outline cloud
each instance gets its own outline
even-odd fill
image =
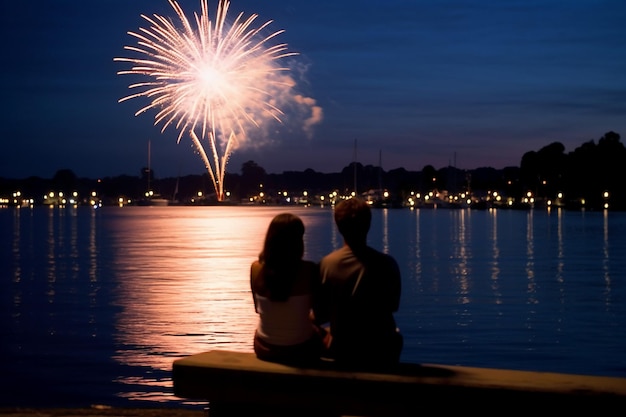
[[[316,104],[316,100],[309,97],[305,97],[301,95],[296,95],[294,98],[295,102],[299,104],[309,115],[304,121],[303,127],[302,127],[308,139],[311,139],[313,135],[313,130],[314,126],[322,122],[323,118],[323,111],[322,107]]]

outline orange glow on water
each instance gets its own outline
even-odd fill
[[[122,215],[112,223],[116,250],[115,260],[118,282],[115,303],[121,309],[116,318],[117,342],[121,347],[113,359],[125,365],[169,371],[175,358],[213,349],[225,349],[239,351],[252,351],[252,340],[258,318],[254,310],[249,283],[249,270],[251,262],[257,258],[268,226],[272,217],[284,210],[280,208],[236,209],[229,207],[186,208],[166,207],[134,208],[128,207],[123,209]],[[172,399],[170,379],[123,378],[117,381],[128,385],[151,386],[150,393],[141,387],[136,393],[126,391],[125,396],[136,400],[167,401]]]
[[[269,212],[267,222],[259,219],[265,212],[250,216],[250,211],[227,217],[228,221],[224,221],[224,215],[214,215],[216,208],[187,210],[185,216],[171,215],[173,208],[155,208],[154,216],[125,216],[133,224],[132,235],[126,234],[122,225],[115,233],[118,237],[116,262],[120,270],[117,303],[121,309],[116,325],[119,342],[130,349],[119,351],[116,360],[129,365],[150,366],[157,369],[171,369],[172,358],[217,348],[244,351],[252,351],[252,337],[257,320],[249,290],[249,265],[258,255],[267,225],[273,213]]]

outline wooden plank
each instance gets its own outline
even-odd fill
[[[552,373],[424,364],[401,364],[392,372],[354,371],[336,369],[331,363],[312,368],[302,368],[261,361],[252,353],[216,350],[193,355],[173,361],[174,394],[180,397],[207,400],[222,408],[218,404],[251,408],[257,410],[279,406],[291,412],[307,410],[321,415],[327,411],[342,414],[370,416],[412,416],[426,405],[438,402],[448,410],[462,411],[504,401],[515,401],[515,409],[537,410],[538,405],[547,401],[563,410],[580,411],[581,407],[591,407],[595,411],[618,405],[626,406],[626,378],[603,377]]]

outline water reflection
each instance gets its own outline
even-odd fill
[[[421,210],[417,210],[411,209],[409,219],[406,226],[410,233],[409,235],[407,248],[408,270],[410,276],[414,277],[414,280],[407,280],[411,284],[415,283],[418,287],[415,292],[423,292],[421,287],[422,281],[421,246],[420,241],[421,239],[419,223],[420,225],[420,216]],[[402,292],[406,294],[407,290],[412,290],[405,285]]]
[[[453,225],[450,229],[451,235],[450,239],[453,243],[454,250],[452,255],[453,263],[453,274],[458,278],[459,292],[459,304],[466,304],[470,302],[470,284],[468,279],[471,272],[471,266],[469,262],[472,256],[471,248],[467,243],[472,240],[471,232],[471,228],[467,226],[466,220],[469,210],[460,210],[454,220]]]
[[[494,304],[502,304],[502,294],[500,290],[499,280],[500,272],[500,250],[498,236],[498,216],[499,210],[493,209],[489,209],[490,221],[488,238],[491,243],[491,263],[490,261],[491,269],[491,287],[494,297]]]
[[[382,220],[381,223],[381,233],[382,237],[380,250],[385,253],[389,253],[390,249],[389,248],[389,209],[384,207],[381,211]]]
[[[115,243],[115,274],[118,281],[115,303],[122,308],[116,319],[117,341],[121,348],[116,353],[114,359],[126,365],[149,367],[153,369],[170,370],[173,358],[213,349],[225,349],[237,351],[252,351],[252,338],[258,318],[254,310],[250,293],[249,270],[251,262],[258,257],[270,219],[278,213],[277,209],[249,209],[245,211],[218,208],[187,210],[183,216],[173,208],[154,208],[154,213],[146,217],[143,211],[127,214],[128,209],[114,224],[113,236]],[[152,385],[170,386],[169,378],[162,381],[152,381]],[[139,379],[133,378],[119,380],[129,384],[137,384]],[[306,228],[313,227],[312,220],[304,217]],[[154,402],[156,393],[149,398]]]
[[[563,209],[559,207],[557,210],[557,270],[557,274],[556,278],[559,283],[564,283],[563,274],[565,263],[564,237],[563,230]]]
[[[609,214],[608,210],[604,210],[603,215],[603,258],[602,267],[604,274],[605,290],[607,305],[610,303],[611,276],[610,272],[609,229]]]
[[[124,216],[116,225],[115,237],[116,243],[115,264],[119,288],[116,294],[116,303],[122,308],[117,320],[118,340],[122,346],[128,347],[117,352],[116,359],[126,364],[148,366],[158,369],[170,369],[172,356],[186,355],[208,348],[222,348],[241,351],[251,351],[250,339],[257,319],[249,299],[249,265],[258,254],[268,222],[262,220],[262,216],[222,216],[206,210],[199,210],[183,217],[172,216],[161,208],[161,213],[149,216]]]
[[[527,215],[526,234],[526,271],[527,283],[528,303],[533,304],[537,302],[535,295],[536,290],[535,277],[535,269],[534,234],[534,210],[529,210]]]
[[[170,371],[173,358],[216,348],[249,351],[256,320],[249,289],[249,264],[257,257],[270,219],[286,208],[302,217],[306,227],[304,256],[314,261],[344,244],[334,225],[331,208],[275,207],[127,207],[85,211],[70,209],[0,210],[3,277],[0,288],[5,314],[2,353],[14,357],[7,372],[15,377],[33,374],[44,384],[55,384],[58,377],[67,385],[78,378],[109,378],[124,398],[154,402],[173,401]],[[503,210],[374,210],[369,244],[396,257],[403,276],[403,295],[398,320],[405,337],[404,361],[559,371],[577,370],[586,373],[623,376],[626,315],[626,240],[626,215],[620,213],[551,212]],[[35,358],[40,358],[27,373],[21,369]],[[95,367],[87,375],[80,366]],[[28,385],[33,378],[22,377]]]

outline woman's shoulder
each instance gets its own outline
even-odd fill
[[[250,272],[250,282],[253,292],[264,292],[264,288],[265,286],[261,276],[262,265],[259,261],[255,261],[251,263]]]
[[[259,274],[262,269],[262,264],[257,260],[255,261],[253,261],[250,267],[250,274],[251,278],[255,278],[258,277]]]

